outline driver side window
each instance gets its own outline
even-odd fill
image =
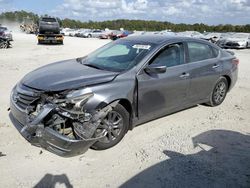
[[[167,46],[159,52],[158,53],[153,59],[151,63],[152,64],[154,64],[169,67],[177,66],[183,64],[184,64],[184,47],[182,43],[175,43],[177,44],[172,44]]]

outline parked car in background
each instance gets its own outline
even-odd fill
[[[64,36],[69,36],[71,32],[75,31],[74,30],[74,29],[67,28],[63,28],[61,32]]]
[[[208,33],[204,35],[203,35],[202,39],[209,41],[213,43],[216,43],[220,38],[222,34],[220,33]]]
[[[211,106],[218,106],[223,102],[228,92],[235,85],[237,78],[239,61],[232,53],[222,49],[212,43],[198,39],[178,37],[168,37],[161,35],[138,35],[128,37],[111,42],[88,55],[80,58],[68,60],[47,65],[31,72],[15,85],[10,95],[10,119],[23,136],[34,145],[41,147],[62,156],[71,156],[78,155],[84,152],[90,147],[99,150],[107,149],[119,143],[128,131],[133,129],[137,125],[198,104],[206,103]]]
[[[236,33],[231,32],[227,32],[225,33],[221,33],[220,38],[216,43],[216,45],[220,46],[218,47],[224,48],[224,46],[226,42],[227,39],[231,37],[231,36],[235,34]]]
[[[250,34],[248,33],[235,33],[224,41],[223,48],[229,48],[244,49],[250,47]]]
[[[175,34],[178,36],[187,37],[195,38],[198,38],[199,39],[203,37],[204,36],[200,33],[196,31],[187,31],[183,32],[179,32]]]
[[[116,31],[111,33],[110,35],[110,39],[113,40],[117,40],[117,39],[126,37],[134,33],[130,31],[125,30],[123,31]]]
[[[173,32],[169,30],[165,30],[161,31],[158,33],[155,34],[159,34],[167,36],[176,36],[176,33]]]
[[[78,29],[75,33],[75,35],[73,36],[77,37],[81,37],[81,34],[85,32],[85,30],[83,29]]]
[[[122,36],[123,31],[120,31],[119,30],[111,32],[109,37],[111,40],[115,40],[119,38],[119,36]]]
[[[110,34],[108,33],[104,33],[106,34],[102,34],[98,37],[101,39],[110,39]]]
[[[204,35],[202,33],[195,31],[193,31],[192,36],[194,38],[201,39]]]
[[[78,31],[77,29],[72,29],[69,33],[70,38],[71,37],[74,37],[75,35]]]
[[[106,30],[98,37],[101,39],[110,39],[111,34],[114,32],[116,32],[116,30]]]
[[[89,31],[84,33],[83,36],[86,38],[98,38],[103,34],[105,34],[105,31],[101,30],[91,30]]]
[[[10,41],[13,41],[13,38],[12,33],[7,27],[1,26],[0,27],[0,37],[7,39]]]
[[[88,29],[79,29],[75,34],[76,37],[82,37],[86,38],[85,33],[88,33],[92,30]]]

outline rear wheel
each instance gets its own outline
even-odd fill
[[[228,83],[226,78],[225,77],[221,77],[217,82],[210,97],[210,102],[207,104],[213,107],[216,106],[220,105],[224,100],[227,94],[228,90]]]
[[[120,142],[127,132],[128,131],[129,123],[129,114],[123,106],[119,104],[117,104],[115,108],[110,112],[108,114],[104,119],[100,126],[96,131],[97,136],[99,133],[100,135],[105,134],[105,137],[97,141],[92,147],[94,149],[98,150],[102,150],[110,148],[114,146]]]

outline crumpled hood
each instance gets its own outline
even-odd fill
[[[44,66],[33,71],[27,74],[21,81],[21,83],[29,87],[40,90],[47,91],[60,91],[69,89],[73,89],[86,86],[108,82],[113,80],[119,73],[106,71],[104,70],[100,70],[83,65],[76,61],[76,59],[72,60],[68,60],[54,63]]]

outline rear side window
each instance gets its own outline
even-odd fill
[[[200,43],[192,42],[188,42],[189,61],[191,62],[195,62],[209,59],[215,58],[215,55],[212,49],[213,48],[208,45]]]
[[[177,43],[179,44],[173,44],[169,45],[159,52],[153,59],[151,63],[152,64],[162,65],[167,67],[171,67],[179,65],[184,64],[184,48],[182,43]]]

